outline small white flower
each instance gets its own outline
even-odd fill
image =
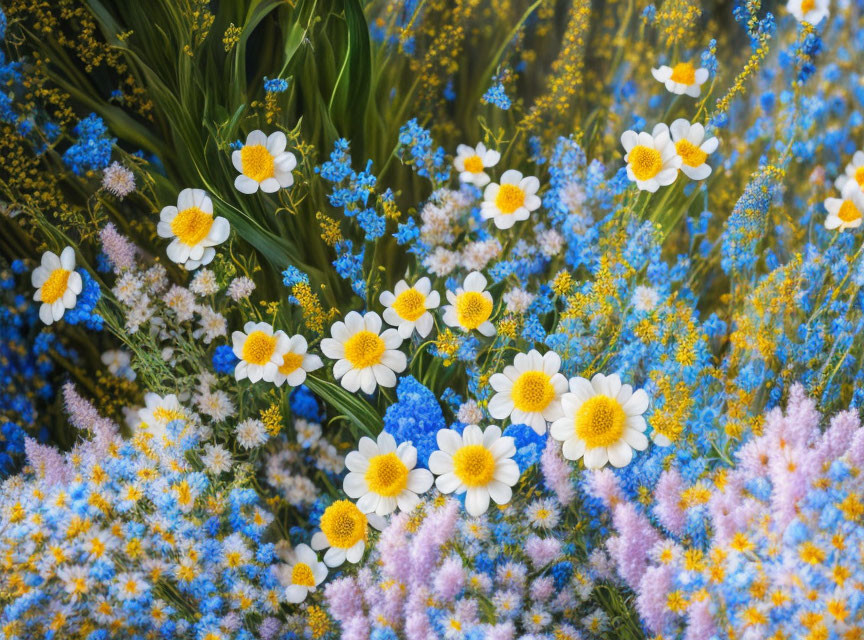
[[[40,319],[44,324],[49,325],[61,319],[67,309],[73,309],[77,302],[77,296],[81,293],[83,285],[82,278],[75,270],[75,255],[72,247],[65,247],[59,256],[49,251],[45,252],[42,256],[40,266],[34,269],[31,275],[31,281],[36,290],[33,297],[33,301],[42,302],[39,312]]]
[[[329,567],[338,567],[346,561],[356,563],[362,559],[368,534],[368,524],[380,530],[386,523],[383,518],[374,514],[365,514],[353,503],[348,500],[338,500],[327,507],[321,517],[320,530],[314,534],[311,540],[311,548],[317,551],[327,549],[323,562]]]
[[[263,322],[256,323],[251,321],[244,324],[244,331],[234,331],[232,335],[233,345],[233,351],[236,357],[240,359],[235,368],[235,377],[238,381],[247,378],[254,383],[260,380],[272,382],[278,372],[278,368],[284,364],[284,356],[288,348],[289,338],[281,331],[275,333],[272,326]]]
[[[464,424],[479,424],[483,418],[483,413],[475,400],[471,399],[460,405],[457,414],[457,420]]]
[[[287,139],[284,133],[278,131],[266,136],[260,129],[249,133],[245,143],[241,149],[232,152],[232,164],[241,174],[235,178],[235,188],[243,194],[253,194],[260,188],[262,192],[271,193],[291,186],[294,181],[292,171],[297,165],[296,157],[290,152],[286,152]]]
[[[190,284],[189,289],[198,296],[206,296],[214,294],[219,291],[219,286],[216,280],[215,273],[209,269],[202,269],[198,271]]]
[[[520,353],[515,356],[513,365],[505,366],[503,373],[492,374],[488,382],[496,392],[489,402],[488,410],[492,417],[498,420],[509,418],[513,424],[525,424],[541,435],[546,433],[547,423],[552,422],[563,416],[560,397],[568,388],[567,380],[560,372],[561,360],[557,353],[550,351],[543,355],[532,349],[528,354]]]
[[[247,419],[237,425],[235,433],[238,444],[245,449],[252,449],[260,446],[267,442],[268,436],[265,425],[259,419]]]
[[[649,443],[644,433],[647,425],[642,415],[648,408],[649,399],[644,390],[633,390],[630,385],[622,385],[617,373],[607,376],[597,373],[590,382],[582,377],[570,378],[570,392],[563,395],[561,401],[564,415],[550,426],[550,435],[563,443],[563,454],[566,459],[575,461],[584,456],[584,463],[587,468],[601,468],[608,462],[617,467],[626,466],[632,460],[632,449],[644,450]]]
[[[123,377],[131,381],[135,380],[136,376],[135,372],[131,367],[131,357],[128,352],[121,350],[108,350],[102,354],[101,359],[111,374],[119,377]]]
[[[306,379],[307,372],[315,371],[323,366],[323,362],[319,356],[307,353],[308,343],[302,335],[296,335],[288,338],[287,349],[283,356],[283,360],[273,377],[273,381],[278,388],[285,382],[292,387],[296,387],[302,384]]]
[[[114,195],[121,200],[136,189],[134,173],[116,161],[103,171],[102,187]]]
[[[490,182],[490,177],[483,169],[495,166],[500,159],[500,152],[493,150],[487,150],[485,146],[481,141],[475,148],[462,144],[457,146],[457,155],[453,162],[454,166],[459,173],[460,181],[473,184],[478,187],[482,187]]]
[[[535,298],[534,294],[530,293],[519,287],[515,287],[504,293],[503,298],[507,311],[518,314],[526,311]]]
[[[166,206],[161,211],[157,231],[158,235],[163,238],[173,238],[166,251],[169,258],[174,262],[183,266],[189,271],[210,263],[215,255],[214,246],[222,243],[229,237],[230,225],[224,217],[214,217],[212,201],[202,189],[182,189],[178,197],[177,206]]]
[[[486,512],[491,500],[500,505],[507,504],[512,498],[512,488],[519,479],[520,473],[517,464],[512,458],[516,452],[514,438],[502,435],[498,426],[490,426],[483,430],[478,425],[467,425],[461,435],[453,429],[439,429],[436,438],[439,449],[431,454],[429,461],[429,469],[436,475],[436,487],[443,493],[467,493],[465,501],[466,511],[473,516],[478,516]]]
[[[864,151],[859,150],[854,153],[852,160],[846,165],[844,173],[839,176],[835,179],[835,187],[842,193],[848,181],[852,181],[856,182],[861,190],[864,191]]]
[[[494,183],[487,185],[484,191],[484,201],[481,205],[481,218],[486,219],[493,219],[495,226],[500,229],[509,229],[518,221],[528,220],[531,211],[538,209],[542,201],[536,194],[540,186],[539,180],[532,176],[523,177],[521,172],[511,169],[503,173],[500,179],[500,184]]]
[[[848,180],[845,185],[840,198],[828,198],[823,202],[828,214],[824,223],[826,229],[837,229],[841,230],[858,228],[862,223],[862,216],[864,216],[864,193],[855,180]]]
[[[200,457],[203,463],[209,472],[217,475],[230,470],[232,463],[232,458],[230,453],[221,444],[211,444],[209,443],[204,445],[205,454]]]
[[[709,70],[702,68],[695,68],[690,62],[681,62],[672,67],[663,65],[658,68],[652,68],[652,75],[658,81],[664,83],[667,90],[676,95],[687,95],[694,98],[699,97],[702,85],[706,82],[709,76]]]
[[[395,329],[388,329],[381,332],[382,319],[376,312],[368,312],[364,316],[353,310],[347,314],[344,322],[338,321],[331,326],[331,338],[325,338],[321,343],[321,350],[329,358],[337,360],[333,368],[333,375],[345,389],[353,393],[360,389],[365,393],[372,394],[377,386],[392,387],[396,385],[396,374],[401,372],[408,366],[405,354],[398,350],[403,340]]]
[[[822,20],[830,15],[830,0],[789,0],[786,6],[788,11],[800,22],[807,22],[814,26],[819,24]]]
[[[636,182],[638,189],[654,193],[661,187],[671,185],[675,180],[682,162],[670,137],[668,127],[661,123],[654,127],[653,134],[628,130],[621,136],[621,141],[626,153],[624,159],[627,164],[627,174],[629,179]]]
[[[496,331],[494,326],[489,320],[493,310],[493,300],[491,295],[485,288],[487,283],[486,279],[480,272],[474,271],[467,276],[462,287],[457,288],[456,292],[446,291],[446,297],[450,304],[443,307],[444,313],[444,321],[448,326],[457,327],[466,332],[476,330],[486,336],[493,336]]]
[[[417,451],[409,442],[403,442],[398,445],[392,435],[381,431],[376,441],[364,436],[360,439],[357,451],[350,452],[344,461],[349,471],[344,480],[343,489],[350,498],[357,500],[357,507],[364,513],[375,513],[380,516],[388,515],[398,508],[403,512],[411,511],[419,501],[418,495],[427,492],[434,482],[431,472],[425,469],[416,469]]]
[[[326,565],[318,559],[317,554],[307,544],[299,544],[296,548],[288,553],[286,559],[287,564],[280,566],[277,571],[280,582],[285,588],[284,598],[287,603],[297,604],[304,601],[310,592],[314,592],[317,586],[321,584],[326,577],[328,572]]]
[[[656,289],[643,285],[639,285],[634,291],[632,298],[632,304],[637,311],[646,312],[652,311],[657,305],[659,301],[659,294]]]
[[[393,292],[385,291],[380,294],[379,300],[385,307],[382,318],[390,325],[397,328],[399,335],[404,339],[408,339],[416,328],[418,335],[424,339],[432,329],[434,322],[432,315],[429,310],[436,309],[440,303],[440,297],[438,291],[431,291],[431,284],[429,278],[423,277],[410,287],[405,280],[400,280],[395,286]]]
[[[700,180],[707,178],[713,170],[706,162],[707,156],[716,151],[719,142],[716,137],[705,139],[705,130],[702,124],[698,123],[692,124],[686,119],[676,119],[670,127],[671,138],[675,146],[676,152],[681,159],[681,171],[691,179]]]

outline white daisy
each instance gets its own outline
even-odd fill
[[[252,449],[260,446],[267,442],[268,436],[266,428],[262,421],[254,418],[249,418],[239,423],[236,427],[235,434],[238,444],[245,449]]]
[[[374,514],[365,514],[353,503],[348,500],[337,500],[327,507],[321,517],[320,530],[314,534],[311,540],[311,548],[317,551],[325,549],[324,562],[328,567],[338,567],[346,561],[353,563],[359,562],[363,555],[368,534],[368,524],[380,530],[386,524],[383,518]]]
[[[344,480],[343,489],[350,498],[357,500],[357,507],[365,513],[375,512],[379,516],[387,515],[398,509],[406,512],[412,510],[419,501],[418,495],[427,492],[433,484],[433,477],[430,471],[416,468],[417,450],[410,442],[402,442],[397,446],[394,436],[382,431],[376,441],[364,436],[360,439],[357,451],[352,451],[346,456],[345,463],[349,471]]]
[[[380,294],[379,300],[385,307],[382,318],[390,325],[396,327],[402,339],[408,339],[416,327],[418,335],[424,339],[431,330],[434,323],[432,315],[429,310],[438,308],[440,301],[440,297],[438,291],[431,291],[431,284],[429,278],[423,277],[410,287],[405,280],[400,280],[396,285],[393,292],[385,291]]]
[[[495,334],[495,327],[489,320],[493,310],[493,300],[491,295],[485,288],[487,283],[486,279],[480,272],[474,271],[467,276],[462,287],[457,288],[456,292],[447,291],[446,296],[450,304],[443,307],[444,313],[444,321],[448,326],[457,327],[467,332],[475,329],[485,336],[491,336]]]
[[[475,148],[462,144],[457,146],[457,155],[453,162],[454,166],[459,173],[460,182],[473,184],[478,187],[482,187],[490,182],[490,177],[483,169],[495,166],[500,159],[500,152],[493,150],[487,150],[485,146],[481,141]]]
[[[789,0],[786,6],[788,11],[800,22],[806,22],[817,26],[822,20],[830,15],[830,0]]]
[[[44,324],[49,325],[61,319],[67,309],[73,309],[77,302],[77,295],[81,293],[83,284],[81,276],[75,270],[75,255],[72,247],[65,247],[59,256],[50,251],[45,252],[42,256],[40,266],[34,269],[31,275],[31,281],[36,290],[33,297],[33,301],[42,302],[39,312],[40,319]]]
[[[536,194],[540,186],[539,180],[532,176],[523,177],[521,172],[511,169],[503,173],[500,179],[500,184],[494,183],[487,185],[484,191],[484,201],[481,205],[481,218],[486,219],[493,219],[495,226],[500,229],[509,229],[518,221],[528,220],[531,211],[538,209],[542,201]]]
[[[280,583],[285,587],[284,598],[289,603],[296,604],[304,601],[310,592],[314,592],[317,586],[321,584],[326,577],[328,572],[326,565],[318,559],[317,554],[307,544],[300,544],[288,553],[286,559],[287,564],[280,566],[278,572]]]
[[[190,417],[189,413],[180,403],[175,394],[169,394],[163,397],[153,392],[147,392],[144,397],[145,407],[138,411],[138,417],[140,421],[138,427],[146,430],[161,441],[165,436],[167,424],[179,420],[188,421]]]
[[[823,202],[828,214],[824,223],[826,229],[837,229],[841,230],[858,228],[862,223],[862,215],[864,215],[864,193],[855,180],[848,180],[845,185],[840,198],[828,198]]]
[[[560,400],[562,394],[568,391],[567,379],[560,373],[561,360],[557,353],[550,351],[543,355],[532,349],[528,354],[520,353],[515,356],[513,365],[506,366],[503,372],[492,375],[489,380],[489,384],[497,393],[491,398],[488,408],[490,415],[499,421],[509,417],[512,423],[530,425],[540,436],[546,433],[548,423],[555,421],[563,416]]]
[[[577,460],[583,456],[586,468],[601,468],[608,462],[617,467],[624,467],[632,460],[632,449],[643,450],[647,448],[648,440],[644,434],[646,423],[642,415],[648,409],[649,399],[644,390],[633,390],[630,385],[622,385],[617,373],[607,376],[597,373],[590,382],[582,377],[570,378],[570,392],[563,395],[561,400],[564,416],[550,426],[550,435],[563,443],[563,456],[569,460]]]
[[[621,136],[621,141],[626,153],[624,159],[627,164],[627,174],[629,179],[636,182],[638,189],[653,192],[657,191],[660,186],[668,186],[674,182],[682,162],[671,140],[668,128],[665,124],[660,123],[654,129],[653,134],[628,130]]]
[[[642,312],[650,312],[655,308],[659,302],[659,294],[657,290],[650,286],[638,285],[634,291],[631,302],[636,310]]]
[[[674,120],[670,128],[671,138],[675,146],[675,150],[681,159],[681,170],[689,179],[700,180],[707,178],[713,170],[706,162],[707,157],[717,149],[719,142],[716,137],[705,139],[705,130],[702,124],[698,123],[692,124],[685,118]]]
[[[857,183],[860,189],[864,190],[864,151],[859,150],[854,153],[852,160],[846,165],[844,173],[839,176],[835,179],[835,187],[842,193],[847,182],[851,180]]]
[[[244,331],[234,331],[232,335],[234,355],[240,360],[235,367],[235,377],[237,381],[247,378],[253,383],[261,380],[273,382],[280,366],[284,366],[284,356],[288,348],[289,340],[286,334],[280,331],[275,333],[272,326],[263,322],[256,323],[251,321],[244,324]]]
[[[363,315],[353,310],[347,314],[344,322],[338,321],[331,326],[331,338],[325,338],[321,343],[321,350],[329,358],[337,360],[333,368],[333,375],[345,389],[353,393],[360,389],[365,393],[371,394],[377,386],[392,387],[396,385],[396,374],[401,372],[408,366],[405,354],[398,350],[403,340],[395,329],[388,329],[381,332],[382,319],[376,312],[369,312]]]
[[[202,462],[209,472],[218,475],[231,469],[232,459],[230,452],[221,445],[208,443],[204,445],[204,453],[201,457]]]
[[[163,238],[173,238],[166,251],[171,260],[191,271],[212,261],[215,255],[215,246],[223,242],[229,237],[230,225],[224,217],[214,217],[212,201],[203,190],[186,188],[178,196],[177,206],[166,206],[161,211],[157,231],[158,235]]]
[[[439,450],[432,453],[429,460],[429,468],[436,476],[436,487],[443,493],[467,493],[465,501],[466,512],[475,517],[485,513],[491,500],[500,505],[507,504],[512,498],[512,487],[519,480],[520,474],[517,464],[512,458],[516,451],[514,438],[502,435],[498,426],[489,426],[483,431],[478,425],[467,425],[461,435],[453,429],[440,429],[436,436]]]
[[[288,338],[287,349],[284,354],[282,362],[278,367],[272,380],[278,388],[286,381],[290,387],[296,387],[302,384],[306,379],[306,373],[322,368],[323,362],[319,356],[307,353],[308,343],[302,335],[296,335]],[[284,333],[280,331],[276,333]]]
[[[690,62],[681,62],[672,67],[663,65],[658,68],[652,68],[652,75],[658,81],[664,83],[667,90],[676,95],[687,95],[694,98],[699,97],[702,85],[706,82],[709,76],[709,70],[702,68],[695,68]]]
[[[232,152],[232,163],[241,175],[237,176],[234,184],[238,191],[245,194],[253,194],[260,188],[262,192],[273,193],[282,188],[290,187],[294,183],[292,171],[298,163],[293,153],[285,151],[287,139],[284,133],[278,131],[266,136],[260,129],[249,133],[243,147]]]

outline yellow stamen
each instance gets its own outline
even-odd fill
[[[655,149],[641,145],[637,145],[628,153],[627,160],[636,179],[642,181],[648,180],[656,176],[662,169],[662,158],[660,152]]]
[[[379,364],[385,349],[385,343],[379,336],[372,332],[365,330],[361,330],[348,339],[344,345],[345,357],[351,363],[354,368],[360,369]]]
[[[51,304],[60,299],[67,290],[68,282],[71,272],[65,269],[59,268],[52,271],[48,278],[42,286],[42,301],[48,304]]]
[[[493,478],[495,471],[495,460],[490,451],[480,444],[462,446],[453,457],[455,475],[468,487],[487,486]]]
[[[321,518],[321,529],[331,547],[344,549],[348,549],[361,540],[365,539],[367,532],[367,518],[354,504],[347,500],[339,500],[328,506]]]
[[[624,432],[626,420],[626,415],[620,403],[616,400],[604,395],[597,395],[584,402],[577,412],[574,421],[574,427],[576,435],[585,442],[588,449],[599,447],[607,447],[619,441]]]
[[[526,371],[519,376],[513,386],[511,395],[516,409],[526,412],[538,412],[544,410],[555,397],[555,391],[549,375],[542,371]]]
[[[463,327],[469,330],[475,329],[488,320],[491,315],[493,306],[491,301],[486,298],[482,293],[474,291],[470,291],[461,293],[457,298],[455,306],[458,323]]]
[[[501,184],[495,199],[495,204],[500,211],[505,214],[511,214],[524,205],[525,193],[518,185],[508,184]]]
[[[315,586],[314,572],[309,565],[298,561],[294,566],[292,570],[291,580],[292,584],[311,588]]]
[[[464,170],[468,172],[475,173],[480,173],[484,170],[482,159],[476,154],[469,157],[464,160]]]
[[[864,165],[856,169],[854,173],[854,178],[858,185],[864,188]]]
[[[245,145],[241,151],[241,161],[244,175],[259,183],[275,176],[275,168],[273,156],[269,152],[264,145]]]
[[[384,497],[397,497],[406,488],[409,470],[394,452],[375,456],[370,459],[368,468],[364,477],[371,491]]]
[[[272,357],[276,348],[277,338],[274,336],[270,336],[261,331],[254,331],[247,336],[242,349],[242,359],[246,362],[250,364],[262,366],[268,363]]]
[[[692,64],[686,62],[675,64],[670,79],[675,82],[686,85],[692,85],[695,81],[695,70]]]
[[[281,374],[287,376],[289,375],[301,367],[304,358],[304,354],[298,354],[291,352],[287,352],[283,358],[283,364],[277,369]]]
[[[416,321],[426,312],[425,303],[425,296],[413,288],[409,288],[398,295],[393,304],[394,311],[402,318],[409,321]]]
[[[183,243],[189,246],[195,246],[207,237],[213,223],[213,216],[205,212],[197,207],[193,206],[179,211],[171,223],[171,229],[173,234]]]
[[[851,200],[844,200],[837,214],[840,219],[844,222],[853,222],[861,218],[861,213]],[[44,300],[44,293],[43,298]]]
[[[678,154],[682,159],[683,163],[691,167],[698,167],[705,163],[708,154],[687,140],[685,139],[676,143],[676,150]]]

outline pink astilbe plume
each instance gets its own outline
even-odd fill
[[[681,494],[684,488],[681,476],[675,469],[669,469],[661,473],[655,492],[656,503],[653,512],[659,521],[667,530],[676,535],[681,535],[685,524],[686,516],[681,504]]]
[[[615,563],[622,578],[634,589],[638,587],[647,567],[648,557],[648,552],[654,544],[660,540],[659,535],[644,515],[640,514],[630,502],[622,502],[615,507],[613,513],[613,522],[617,534],[607,541],[607,549]]]
[[[73,426],[82,431],[88,431],[93,434],[92,449],[87,449],[95,454],[107,451],[109,445],[119,437],[119,427],[112,420],[102,417],[92,403],[79,395],[75,387],[71,382],[67,382],[63,387],[64,404],[70,420]]]
[[[119,233],[113,223],[109,223],[105,227],[101,229],[99,234],[103,252],[105,253],[115,273],[119,273],[125,269],[129,269],[135,266],[135,259],[139,249],[125,236]]]
[[[73,472],[60,452],[55,448],[38,443],[30,437],[25,437],[25,453],[29,464],[46,486],[68,483],[73,476]]]
[[[575,497],[575,492],[570,477],[571,468],[560,452],[560,446],[550,437],[542,454],[540,465],[545,483],[556,495],[560,503],[565,506],[569,505]]]
[[[603,502],[604,506],[609,509],[614,509],[615,506],[624,500],[618,481],[611,469],[604,468],[589,473],[587,477],[589,494]]]

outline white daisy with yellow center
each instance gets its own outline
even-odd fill
[[[285,383],[292,387],[297,387],[306,381],[307,372],[315,371],[323,366],[323,362],[319,356],[308,353],[308,343],[303,335],[296,335],[288,338],[287,349],[282,357],[282,362],[278,367],[273,379],[274,384],[278,387]],[[282,331],[276,332],[285,335]]]
[[[539,180],[532,176],[524,176],[520,171],[510,169],[504,172],[500,179],[500,183],[489,183],[484,191],[484,201],[481,205],[481,217],[485,220],[491,218],[498,229],[509,229],[518,221],[528,220],[531,212],[539,208],[541,200],[536,194],[540,186]]]
[[[806,22],[812,25],[818,25],[822,20],[830,15],[830,0],[789,0],[786,6],[788,11],[800,22]]]
[[[622,385],[618,374],[609,375],[597,374],[590,381],[580,377],[570,378],[570,391],[562,396],[563,417],[553,422],[550,428],[550,435],[563,443],[562,451],[565,458],[575,461],[584,456],[584,463],[587,468],[601,468],[608,462],[617,467],[624,467],[632,460],[632,450],[645,450],[649,442],[644,434],[647,425],[642,415],[648,409],[649,399],[644,390],[633,390],[630,385]]]
[[[535,432],[541,435],[546,434],[547,424],[563,417],[560,398],[568,389],[567,379],[560,373],[561,359],[555,352],[548,352],[542,356],[536,349],[529,352],[515,355],[513,364],[505,367],[502,373],[496,373],[490,377],[489,383],[496,392],[489,402],[489,413],[495,420],[502,420],[509,417],[512,423],[530,425]]]
[[[459,173],[460,182],[473,184],[478,187],[482,187],[490,183],[490,176],[483,170],[496,165],[500,159],[500,152],[493,150],[488,150],[482,142],[473,148],[467,145],[461,144],[457,146],[457,155],[454,160],[453,165]]]
[[[398,350],[403,340],[398,331],[390,329],[381,332],[382,320],[376,312],[369,312],[363,315],[353,310],[347,314],[344,322],[338,321],[331,326],[331,338],[325,338],[321,343],[321,349],[326,356],[337,361],[333,368],[333,376],[340,381],[344,388],[352,393],[360,390],[370,395],[377,386],[392,387],[396,385],[396,373],[402,372],[406,367],[407,363],[405,354]]]
[[[652,193],[657,191],[659,187],[671,185],[675,180],[682,162],[671,139],[668,128],[665,124],[659,123],[654,129],[653,134],[628,130],[620,138],[626,153],[624,159],[627,164],[627,175],[630,180],[636,182],[638,188]]]
[[[314,534],[311,540],[311,548],[317,551],[327,549],[323,561],[330,568],[339,566],[347,560],[352,563],[358,563],[363,556],[368,535],[368,526],[371,525],[377,529],[382,529],[385,523],[383,518],[374,514],[365,514],[353,503],[348,500],[339,500],[328,506],[320,518],[320,530]]]
[[[380,294],[379,300],[385,307],[382,318],[390,325],[396,327],[402,339],[408,339],[416,328],[419,337],[425,338],[432,329],[434,321],[430,310],[438,308],[440,301],[439,292],[431,290],[430,278],[422,277],[413,286],[409,286],[405,280],[401,280],[396,284],[393,292],[385,291]]]
[[[188,422],[193,416],[187,409],[182,406],[175,394],[169,394],[164,397],[152,392],[147,392],[144,397],[145,407],[138,410],[139,423],[135,427],[153,435],[159,445],[163,444],[167,434],[166,429],[167,425],[178,420]]]
[[[846,165],[844,173],[839,176],[835,179],[835,187],[842,193],[846,185],[850,181],[855,182],[863,192],[864,190],[864,151],[859,150],[854,153],[852,160]]]
[[[358,509],[365,513],[375,513],[380,516],[388,515],[398,508],[404,512],[411,511],[419,501],[418,495],[430,490],[434,479],[430,471],[416,468],[417,450],[408,441],[397,445],[393,435],[383,432],[377,436],[377,441],[365,436],[360,439],[357,450],[346,455],[345,464],[349,471],[344,480],[343,489],[348,496],[356,500]]]
[[[717,149],[719,142],[716,137],[705,138],[705,130],[703,125],[699,123],[692,124],[687,120],[682,118],[674,121],[669,128],[671,136],[676,152],[681,159],[681,171],[692,180],[703,180],[711,174],[712,168],[706,162],[708,155],[712,154]]]
[[[284,598],[286,602],[296,604],[304,601],[310,592],[314,592],[327,576],[328,572],[327,566],[319,560],[314,550],[305,544],[299,544],[292,550],[288,552],[285,558],[286,564],[279,567],[278,573],[281,584],[285,587]]]
[[[652,75],[658,81],[663,83],[668,91],[677,95],[687,95],[694,98],[699,97],[702,85],[706,82],[709,76],[709,70],[702,68],[695,68],[690,62],[681,62],[672,67],[663,65],[658,68],[652,68]]]
[[[444,494],[454,493],[459,494],[466,493],[465,506],[468,513],[473,516],[479,516],[486,512],[491,500],[500,505],[507,504],[512,498],[512,487],[519,481],[520,473],[516,462],[512,459],[516,451],[514,438],[502,435],[498,426],[490,426],[483,430],[478,425],[467,425],[461,435],[453,429],[440,429],[436,437],[439,450],[432,453],[429,459],[429,468],[436,476],[436,487]]]
[[[40,266],[34,269],[31,275],[31,283],[36,289],[32,300],[42,303],[39,312],[40,319],[44,324],[49,325],[61,319],[67,309],[73,309],[77,302],[77,295],[81,293],[83,284],[81,277],[75,270],[76,264],[74,250],[70,247],[65,247],[59,256],[49,251],[45,252],[42,256]]]
[[[444,313],[444,321],[448,326],[457,327],[466,332],[476,330],[486,336],[493,336],[496,332],[494,326],[489,319],[493,310],[493,300],[491,295],[485,288],[487,283],[486,279],[480,272],[474,271],[467,276],[462,287],[460,287],[454,292],[447,290],[446,295],[447,299],[450,304],[443,307]]]
[[[275,332],[270,324],[262,322],[256,323],[251,321],[244,324],[244,331],[234,331],[232,337],[234,354],[240,360],[235,367],[235,379],[239,381],[247,378],[253,383],[263,380],[270,382],[274,381],[280,367],[284,367],[284,357],[288,350],[289,340],[288,336],[281,331]]]
[[[845,185],[840,198],[828,198],[823,202],[828,214],[824,223],[826,229],[832,230],[836,229],[841,230],[858,228],[862,223],[862,216],[864,216],[864,193],[855,181],[849,180]]]
[[[292,171],[298,163],[293,153],[285,151],[287,144],[287,139],[284,133],[278,131],[266,136],[260,129],[249,133],[243,147],[232,152],[232,164],[241,173],[235,179],[235,188],[243,194],[255,194],[260,187],[262,192],[271,193],[290,186],[294,183]]]
[[[230,225],[224,217],[214,217],[212,201],[203,190],[186,188],[178,196],[177,206],[166,206],[161,211],[157,231],[158,235],[163,238],[173,238],[166,251],[169,258],[176,263],[182,265],[188,270],[193,270],[212,261],[215,255],[215,246],[223,242],[229,237]]]

